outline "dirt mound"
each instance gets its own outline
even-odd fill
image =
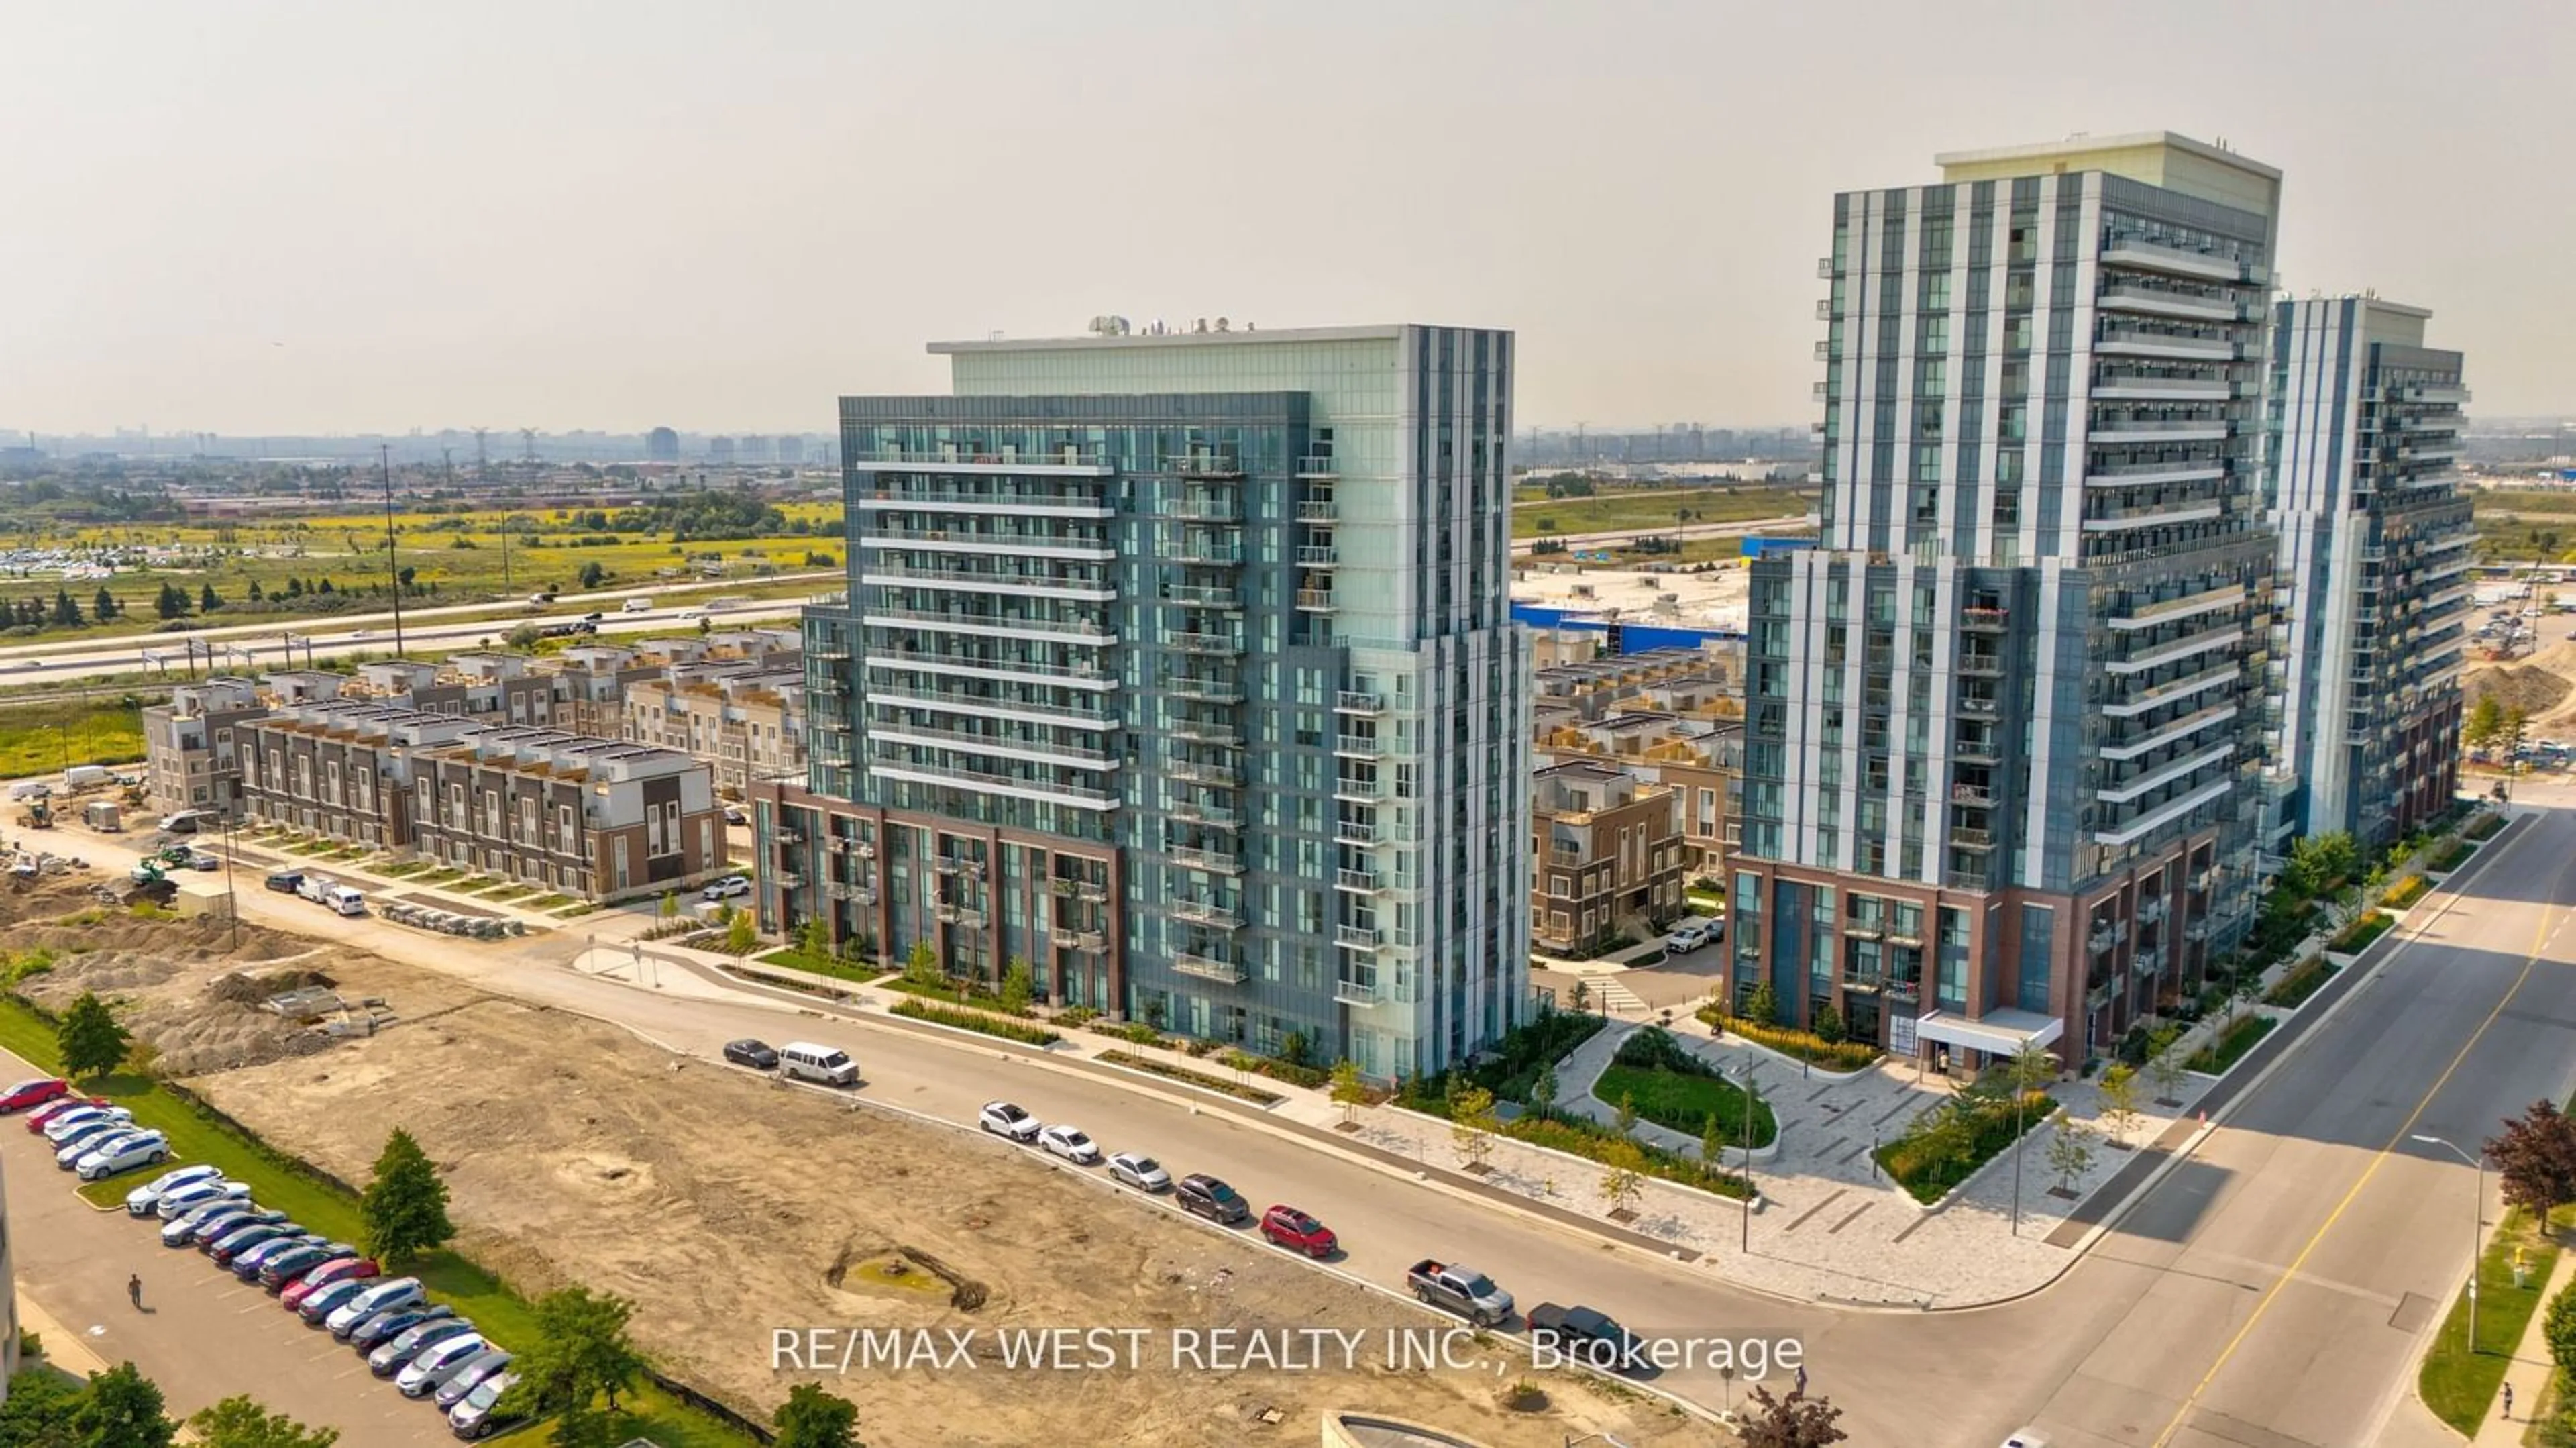
[[[2520,708],[2530,717],[2537,718],[2564,702],[2576,687],[2569,679],[2538,664],[2536,660],[2519,663],[2481,665],[2463,673],[2463,696],[2472,708],[2480,697],[2492,695],[2505,709]]]

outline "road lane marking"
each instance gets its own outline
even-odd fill
[[[2166,1448],[2217,1377],[2289,1283],[2300,1277],[2304,1265],[2400,1143],[2406,1140],[2435,1097],[2531,978],[2552,937],[2571,917],[2549,918],[2558,905],[2543,901],[2541,919],[2535,928],[2532,949],[2513,983],[2416,1104],[2412,1111],[2274,1282],[2155,1439],[2151,1448]],[[2563,867],[2550,892],[2553,898],[2566,883],[2569,869]],[[2478,1264],[2474,1255],[2469,1268],[2473,1278]]]

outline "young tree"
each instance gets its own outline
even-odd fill
[[[584,589],[597,589],[608,579],[608,572],[601,563],[595,560],[584,562],[578,576],[579,585]]]
[[[810,1383],[793,1385],[788,1400],[775,1411],[772,1424],[778,1431],[774,1448],[866,1448],[854,1437],[858,1411],[853,1404]]]
[[[1005,1009],[1014,1013],[1026,1010],[1034,996],[1034,978],[1032,963],[1023,957],[1013,957],[1008,961],[999,988],[1000,1002]]]
[[[534,1415],[583,1413],[604,1393],[610,1411],[615,1411],[618,1392],[631,1385],[643,1370],[643,1360],[625,1335],[633,1304],[612,1295],[596,1294],[581,1286],[551,1292],[534,1304],[538,1337],[524,1349],[514,1369],[519,1378],[504,1397],[520,1399]],[[555,1442],[566,1441],[560,1424]]]
[[[1492,1134],[1500,1126],[1494,1111],[1495,1100],[1493,1093],[1481,1087],[1469,1086],[1450,1094],[1454,1146],[1471,1173],[1481,1174],[1492,1149]]]
[[[1816,1009],[1813,1026],[1814,1034],[1827,1043],[1837,1043],[1843,1040],[1845,1035],[1845,1025],[1841,1013],[1829,1003]]]
[[[1544,1064],[1529,1089],[1529,1106],[1533,1114],[1541,1120],[1548,1119],[1560,1089],[1560,1085],[1552,1064]]]
[[[2463,727],[2463,742],[2474,748],[2483,748],[2492,744],[2502,728],[2504,717],[2504,705],[2491,693],[2482,693],[2471,710]]]
[[[749,911],[738,911],[731,918],[726,928],[725,949],[740,961],[759,943],[757,924]]]
[[[71,1442],[82,1448],[169,1448],[179,1427],[166,1416],[166,1399],[156,1384],[141,1376],[130,1361],[93,1376],[70,1415]]]
[[[2058,1069],[2056,1057],[2043,1046],[2027,1042],[2005,1063],[2005,1078],[2015,1094],[2023,1094],[2043,1088],[2056,1076]]]
[[[2528,716],[2526,710],[2519,706],[2508,707],[2496,740],[2496,745],[2510,756],[2521,748],[2525,740],[2528,727]]]
[[[797,949],[809,959],[820,960],[830,958],[829,922],[820,915],[809,917],[796,928]]]
[[[1614,1216],[1632,1212],[1634,1203],[1642,1190],[1642,1153],[1634,1143],[1623,1139],[1610,1145],[1601,1157],[1606,1168],[1597,1188]]]
[[[285,1414],[272,1413],[247,1395],[235,1395],[198,1411],[186,1421],[202,1448],[333,1448],[341,1436],[337,1427],[308,1428]]]
[[[133,1044],[130,1034],[115,1018],[109,1006],[92,992],[85,992],[66,1009],[57,1026],[57,1041],[66,1074],[75,1078],[93,1077],[114,1071],[125,1062]]]
[[[2576,1118],[2569,1117],[2548,1100],[2539,1100],[2518,1117],[2505,1119],[2503,1133],[2484,1142],[2484,1150],[2498,1164],[2505,1201],[2543,1219],[2551,1209],[2576,1201]]]
[[[906,982],[919,987],[935,987],[942,984],[943,976],[935,948],[928,939],[915,940],[909,951],[903,973]]]
[[[1367,1103],[1368,1093],[1361,1071],[1353,1061],[1344,1058],[1332,1068],[1329,1087],[1329,1099],[1341,1109],[1343,1125],[1355,1127],[1358,1110]]]
[[[171,584],[163,583],[156,599],[156,611],[159,617],[166,620],[180,617],[188,613],[189,605],[186,594]]]
[[[102,585],[94,597],[92,611],[94,617],[103,622],[115,617],[123,611],[111,591]]]
[[[1614,1119],[1614,1128],[1622,1137],[1626,1137],[1634,1128],[1638,1120],[1633,1101],[1633,1093],[1623,1093],[1616,1107]]]
[[[675,891],[666,890],[662,895],[658,907],[658,915],[665,920],[676,918],[680,913],[679,901]]]
[[[2112,1145],[2121,1149],[2127,1149],[2126,1135],[2138,1118],[2136,1071],[2124,1062],[2115,1063],[2104,1070],[2098,1084],[2102,1116],[2111,1134]]]
[[[1766,981],[1757,985],[1749,1000],[1743,1013],[1745,1018],[1763,1026],[1775,1026],[1779,1023],[1777,997],[1771,985]]]
[[[1723,1153],[1727,1145],[1727,1139],[1720,1118],[1714,1111],[1705,1117],[1703,1133],[1699,1143],[1702,1162],[1713,1169],[1723,1164]]]
[[[262,585],[254,578],[246,586],[246,596],[248,600],[255,603],[265,601],[265,594]]]
[[[199,601],[199,608],[201,613],[212,613],[222,606],[221,601],[210,582],[202,586]]]
[[[362,1235],[368,1255],[390,1267],[448,1242],[456,1232],[448,1214],[449,1190],[434,1165],[408,1133],[397,1127],[391,1132],[375,1164],[373,1177],[361,1198]]]
[[[56,625],[77,626],[85,621],[80,606],[65,590],[58,588],[53,607],[51,621]]]
[[[2148,1072],[2157,1093],[2155,1104],[2173,1109],[2181,1105],[2178,1093],[2188,1073],[2177,1046],[2181,1031],[2180,1026],[2167,1026],[2150,1036]]]
[[[1841,1411],[1822,1396],[1810,1398],[1796,1388],[1782,1398],[1775,1398],[1766,1387],[1756,1384],[1748,1394],[1745,1417],[1738,1430],[1742,1448],[1826,1448],[1849,1440],[1849,1434],[1837,1426]]]
[[[2048,1146],[2046,1154],[2047,1163],[2058,1179],[2057,1194],[2072,1197],[2072,1182],[2092,1167],[2095,1156],[2093,1147],[2094,1133],[2084,1125],[2069,1118],[2060,1120],[2058,1131]]]
[[[1570,997],[1571,1008],[1579,1013],[1587,1010],[1590,1003],[1590,993],[1588,983],[1585,979],[1578,977],[1575,982]]]

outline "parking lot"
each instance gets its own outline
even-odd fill
[[[373,1378],[355,1352],[287,1313],[256,1284],[243,1284],[196,1251],[163,1249],[157,1223],[93,1209],[75,1194],[70,1174],[56,1169],[44,1142],[14,1118],[0,1118],[0,1169],[5,1169],[8,1221],[19,1288],[77,1334],[109,1364],[129,1360],[161,1387],[176,1418],[243,1391],[307,1424],[339,1427],[345,1444],[396,1447],[455,1443],[434,1406],[403,1398],[391,1383]],[[44,1074],[13,1055],[0,1052],[0,1072],[14,1079]],[[135,1312],[124,1296],[129,1273],[143,1278],[145,1312]]]

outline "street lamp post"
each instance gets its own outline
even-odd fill
[[[2472,1356],[2477,1352],[2475,1335],[2478,1295],[2478,1278],[2483,1206],[2483,1153],[2473,1156],[2451,1141],[2435,1135],[2416,1133],[2410,1135],[2414,1142],[2441,1146],[2472,1166],[2476,1174],[2476,1190],[2472,1203],[2472,1247],[2467,1284],[2467,1350]]]

